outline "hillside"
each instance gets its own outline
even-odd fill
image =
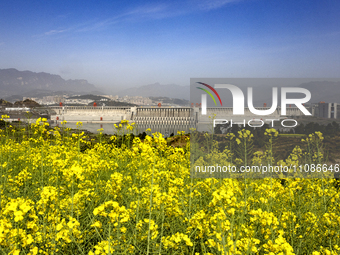
[[[8,97],[14,95],[23,95],[28,96],[33,93],[35,95],[40,94],[44,94],[48,95],[52,92],[62,91],[83,93],[97,90],[95,86],[91,84],[86,80],[81,79],[77,80],[64,80],[61,76],[43,72],[37,73],[29,71],[19,71],[13,68],[8,69],[0,69],[0,94],[4,97]]]

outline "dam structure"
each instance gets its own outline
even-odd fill
[[[207,124],[212,123],[212,118],[219,119],[231,119],[238,122],[243,121],[247,121],[257,119],[262,119],[266,124],[266,120],[271,119],[282,120],[290,117],[305,116],[298,107],[288,107],[286,110],[286,115],[282,117],[280,106],[270,115],[259,116],[251,113],[249,109],[245,107],[244,115],[233,115],[233,107],[207,107],[207,115],[202,115],[202,108],[198,107],[135,107],[103,106],[52,106],[54,107],[49,107],[51,111],[51,119],[57,122],[65,121],[70,122],[101,123],[118,123],[123,120],[127,120],[141,125],[183,125],[195,127],[200,124]],[[257,107],[256,110],[268,110],[270,107]]]
[[[51,120],[58,122],[62,121],[73,122],[98,123],[96,122],[116,123],[122,120],[131,120],[131,107],[126,107],[104,106],[54,106],[50,107],[51,112]]]

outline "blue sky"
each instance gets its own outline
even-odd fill
[[[97,86],[110,88],[115,91],[129,87],[145,85],[154,83],[188,85],[191,77],[316,77],[339,77],[340,61],[340,0],[202,0],[160,1],[64,1],[60,0],[38,1],[0,1],[0,68],[12,68],[57,74],[66,79],[85,79]]]

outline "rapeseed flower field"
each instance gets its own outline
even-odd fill
[[[49,129],[46,122],[39,120],[27,128],[16,129],[8,125],[0,131],[0,254],[49,254],[231,254],[340,254],[340,219],[339,196],[335,179],[315,179],[287,178],[284,183],[279,179],[272,178],[258,179],[242,179],[190,178],[190,144],[187,136],[180,137],[187,143],[184,147],[171,147],[161,133],[154,133],[152,137],[148,135],[143,140],[137,137],[118,142],[120,136],[111,136],[110,140],[101,140],[101,132],[96,143],[80,131],[76,132],[61,128]],[[300,143],[306,143],[313,152],[310,160],[322,160],[322,152],[312,148],[316,142],[322,142],[322,133],[316,133]],[[235,149],[250,140],[252,134],[245,132],[229,136]],[[306,157],[298,146],[283,163],[299,165]],[[253,165],[272,158],[270,149],[266,152],[254,152]],[[224,161],[231,161],[232,152],[224,151]],[[275,130],[266,130],[269,140],[276,135]],[[243,157],[232,161],[250,160],[246,149]],[[134,127],[125,123],[128,131]]]

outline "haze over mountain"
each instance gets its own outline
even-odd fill
[[[29,71],[19,71],[13,68],[7,69],[0,69],[0,98],[18,97],[21,101],[20,96],[36,97],[40,96],[66,93],[71,94],[105,94],[84,79],[70,80],[64,80],[61,76],[42,72],[38,73]],[[340,103],[340,79],[278,79],[278,84],[276,79],[239,79],[233,78],[230,82],[241,88],[246,99],[247,95],[247,87],[254,87],[254,96],[253,100],[255,106],[263,106],[264,102],[271,107],[271,91],[273,86],[280,87],[294,86],[308,89],[311,93],[312,97],[309,103],[316,103],[320,101]],[[138,87],[129,88],[113,93],[113,95],[126,96],[159,97],[165,97],[190,100],[190,87],[173,84],[162,85],[159,83],[155,83]],[[223,106],[232,107],[232,99],[230,91],[219,91],[221,97],[224,97]],[[289,93],[288,98],[300,98],[304,95],[293,93]],[[279,95],[279,104],[280,102],[280,93]]]
[[[155,83],[153,84],[145,85],[143,86],[130,88],[122,90],[117,93],[120,96],[137,96],[150,97],[148,96],[157,97],[165,97],[183,99],[189,100],[190,98],[190,87],[188,86],[182,86],[174,84],[161,85],[160,83]]]
[[[340,81],[336,82],[337,81],[327,81],[327,79],[323,80],[325,81],[313,81],[299,84],[298,86],[293,86],[295,87],[299,87],[304,88],[310,91],[311,95],[311,99],[310,99],[309,103],[317,103],[321,101],[328,103],[340,103]],[[305,98],[304,94],[298,93],[288,93],[286,98]],[[257,102],[257,105],[262,105],[258,102],[264,101],[265,103],[265,97],[261,98],[260,96],[260,100],[255,101],[255,98],[253,102]],[[280,99],[281,94],[279,89],[279,94],[278,103],[280,104],[281,100]],[[271,103],[267,105],[270,107]]]
[[[71,80],[64,80],[61,76],[43,72],[37,73],[29,71],[19,71],[13,68],[7,69],[0,69],[0,91],[1,97],[8,97],[14,95],[34,96],[40,94],[49,94],[52,92],[74,92],[81,93],[98,92],[96,87],[92,84],[88,83],[88,81],[83,79]]]
[[[317,82],[315,81],[301,84],[300,87],[302,87],[308,89],[311,93],[311,102],[314,102],[313,103],[322,101],[330,103],[340,103],[340,81],[337,82],[324,80],[326,81],[321,82]]]

